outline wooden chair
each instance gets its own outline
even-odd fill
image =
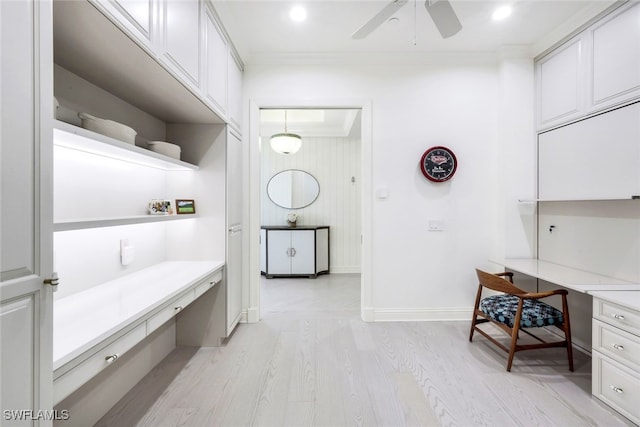
[[[471,341],[476,330],[500,348],[508,353],[508,360],[506,370],[510,372],[515,352],[525,350],[555,347],[566,347],[570,371],[573,371],[573,362],[571,338],[569,315],[567,303],[567,290],[559,290],[537,293],[529,293],[520,289],[513,284],[513,272],[492,274],[476,269],[479,283],[475,304],[469,339]],[[565,339],[561,341],[546,342],[525,329],[546,326],[554,326],[563,331]],[[510,349],[476,326],[489,321],[505,331],[511,338]],[[562,295],[562,311],[555,308],[539,300],[554,295]],[[518,345],[518,336],[520,330],[536,339],[539,343]],[[482,298],[483,287],[503,293]],[[508,280],[498,276],[506,276]]]

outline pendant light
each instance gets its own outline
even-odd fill
[[[270,141],[271,148],[275,151],[282,154],[292,154],[297,152],[301,147],[302,142],[300,136],[296,134],[292,133],[288,133],[287,128],[287,110],[285,110],[285,118],[284,133],[278,133],[271,136]]]

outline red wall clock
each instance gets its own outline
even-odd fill
[[[425,151],[420,161],[420,167],[424,176],[431,181],[436,182],[443,182],[452,178],[456,171],[458,163],[455,154],[449,148],[442,146],[434,146]]]

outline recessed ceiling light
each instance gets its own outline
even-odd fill
[[[512,12],[512,8],[510,6],[506,5],[498,8],[493,12],[492,18],[495,22],[496,21],[502,20],[509,16]]]
[[[299,6],[294,6],[290,11],[289,15],[292,20],[296,22],[301,22],[305,20],[307,16],[307,12],[305,8],[301,6],[297,5]]]
[[[395,17],[393,17],[388,20],[388,23],[394,25],[398,23],[399,22],[399,18]]]

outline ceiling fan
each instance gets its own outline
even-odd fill
[[[425,0],[425,7],[430,16],[437,28],[443,38],[447,38],[453,36],[461,30],[462,26],[456,14],[448,0]],[[362,39],[366,37],[386,21],[408,2],[408,0],[393,0],[352,35],[352,39]]]

